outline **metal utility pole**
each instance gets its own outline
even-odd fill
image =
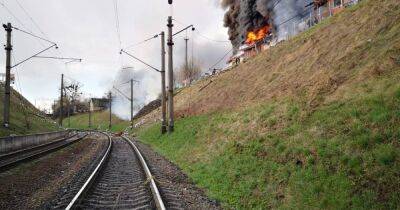
[[[161,89],[162,96],[161,101],[162,121],[161,132],[162,134],[166,133],[167,129],[166,109],[166,90],[165,71],[165,62],[166,64],[165,57],[166,54],[165,49],[165,35],[164,31],[160,33],[161,37],[161,72],[160,70],[161,76]]]
[[[90,130],[92,126],[91,111],[91,98],[89,101],[89,128]]]
[[[61,127],[63,124],[63,101],[64,93],[63,95],[64,89],[64,74],[61,75],[61,80],[60,95],[60,109],[59,124]]]
[[[5,128],[9,128],[10,118],[10,99],[11,89],[10,85],[11,63],[11,50],[12,52],[11,37],[12,27],[11,23],[6,24],[8,25],[3,25],[4,28],[7,33],[6,37],[7,39],[7,45],[5,46],[6,54],[6,73],[5,90],[4,103],[4,107],[3,124]]]
[[[189,38],[187,37],[184,38],[185,42],[185,66],[187,72],[189,66],[188,63],[188,42]]]
[[[131,92],[130,99],[131,105],[130,109],[131,115],[131,129],[133,129],[133,81],[134,83],[133,79],[130,80]]]
[[[110,109],[109,118],[109,129],[111,132],[112,124],[112,94],[110,90],[109,95],[109,111]]]
[[[172,31],[173,27],[172,20],[172,16],[169,16],[168,19],[168,25],[167,23],[168,29],[168,53],[169,58],[168,67],[168,77],[169,81],[168,86],[168,105],[169,119],[168,132],[170,133],[174,131],[174,109],[173,104],[174,106],[173,95],[174,84],[173,81],[173,44],[174,46],[173,40],[173,36]]]
[[[68,122],[68,126],[70,129],[70,99],[67,97],[66,96],[67,102],[67,110]]]

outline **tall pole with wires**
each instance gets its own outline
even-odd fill
[[[88,126],[90,130],[92,126],[92,118],[91,113],[92,115],[91,111],[92,113],[91,105],[91,101],[92,101],[90,98],[89,103],[89,126]]]
[[[109,95],[109,129],[111,132],[112,124],[112,94],[110,90]]]
[[[7,33],[6,37],[7,39],[7,44],[5,48],[6,52],[6,73],[5,90],[4,107],[3,124],[5,128],[9,128],[10,118],[10,99],[11,89],[10,85],[11,71],[11,54],[12,48],[11,39],[12,27],[11,23],[6,24],[8,25],[3,25]]]
[[[174,112],[173,91],[174,87],[173,78],[173,44],[174,46],[173,40],[173,36],[172,31],[173,27],[172,20],[172,16],[169,16],[168,19],[168,25],[167,23],[168,29],[168,60],[169,58],[168,67],[168,77],[169,81],[168,86],[168,105],[169,119],[168,132],[170,133],[174,131]]]
[[[131,108],[130,106],[131,121],[131,129],[133,129],[133,84],[134,80],[132,78],[130,81],[130,86],[131,90],[130,93],[131,91],[130,100],[130,104]]]
[[[63,107],[64,89],[64,74],[62,74],[61,77],[60,95],[60,103],[59,124],[61,127],[63,124],[63,116],[64,112]]]
[[[165,34],[163,30],[160,35],[161,35],[161,72],[160,70],[161,76],[161,94],[162,92],[161,103],[162,119],[161,132],[162,134],[166,133],[167,129],[166,109],[166,90],[165,71],[165,62],[166,64],[165,56],[166,52],[165,51]]]
[[[188,56],[188,43],[189,39],[187,36],[184,38],[185,42],[185,70],[188,71],[189,71]],[[191,78],[189,78],[190,81]],[[188,76],[190,77],[190,75]]]

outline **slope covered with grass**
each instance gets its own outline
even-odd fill
[[[10,129],[5,129],[1,124],[0,129],[0,136],[17,135],[29,134],[36,133],[52,131],[58,130],[58,126],[54,121],[47,117],[41,112],[32,105],[29,101],[24,98],[21,94],[14,90],[12,90],[11,98],[10,113]],[[0,106],[1,114],[3,114],[4,88],[4,85],[0,83]],[[3,123],[3,115],[1,115],[1,123]]]
[[[308,31],[262,54],[232,70],[209,80],[201,81],[179,93],[176,98],[177,112],[176,130],[173,134],[161,136],[159,132],[159,124],[151,124],[137,131],[139,138],[177,164],[200,186],[204,188],[210,196],[220,201],[225,208],[245,209],[397,209],[400,205],[400,15],[400,3],[396,0],[364,0],[359,5],[349,8]],[[147,116],[151,122],[151,116],[158,116],[157,111]]]
[[[89,129],[89,115],[90,114],[86,113],[84,114],[80,114],[64,119],[63,123],[64,127],[66,127],[76,129]],[[92,113],[92,129],[103,130],[107,130],[109,127],[109,111],[103,111],[99,112],[96,112]],[[130,127],[130,123],[129,121],[125,121],[121,119],[114,115],[112,115],[112,131],[117,132],[124,131],[129,125]]]

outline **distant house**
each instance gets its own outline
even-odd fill
[[[90,111],[100,111],[108,109],[109,105],[109,101],[110,102],[108,98],[91,98],[90,101]]]

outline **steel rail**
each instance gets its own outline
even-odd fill
[[[87,134],[77,139],[58,146],[56,147],[49,148],[44,150],[40,150],[35,153],[29,155],[21,158],[18,158],[17,160],[6,163],[0,166],[0,173],[8,170],[18,165],[27,161],[36,159],[43,156],[51,153],[58,150],[68,146],[79,141],[83,139],[87,136]],[[74,137],[68,137],[64,139],[57,142],[65,141]],[[10,154],[11,157],[16,156],[16,154]],[[23,154],[22,151],[21,153],[17,153],[19,154]],[[52,144],[49,144],[45,146],[48,146]],[[3,156],[2,159],[5,159]]]
[[[137,155],[144,170],[146,174],[147,178],[150,182],[150,186],[153,197],[153,198],[155,201],[157,209],[162,210],[166,210],[164,203],[161,197],[161,195],[155,182],[153,175],[152,175],[146,162],[139,150],[136,146],[128,137],[124,136],[122,136],[131,146],[134,150]]]
[[[101,160],[92,173],[78,192],[74,197],[72,200],[65,209],[67,210],[74,209],[79,203],[82,198],[89,189],[91,185],[92,184],[99,173],[101,169],[104,165],[106,161],[106,160],[109,156],[113,142],[111,136],[105,133],[102,133],[107,136],[109,140],[109,144],[107,149],[104,155]]]

